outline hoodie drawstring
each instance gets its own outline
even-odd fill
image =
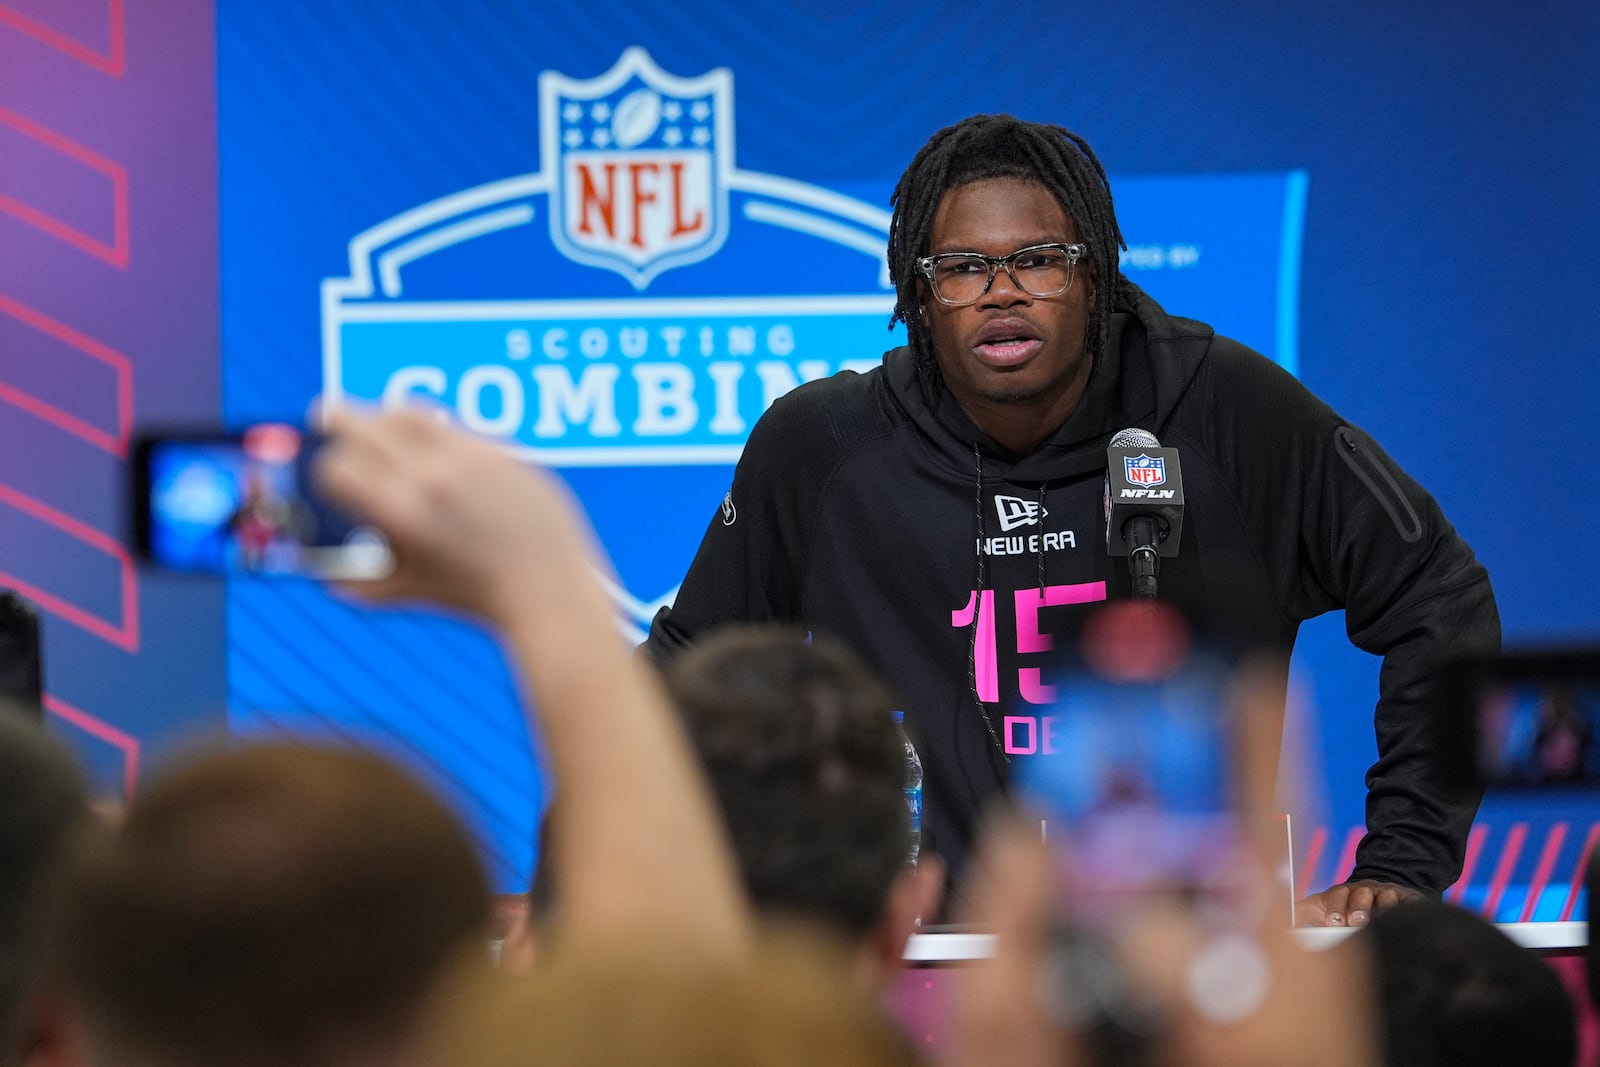
[[[969,680],[970,690],[994,747],[1007,764],[1011,762],[987,707],[983,702],[978,686],[976,654],[986,575],[986,560],[983,546],[985,533],[982,454],[974,441],[974,458],[976,473],[975,498],[975,517],[977,532],[976,555],[976,572],[971,629],[969,635]]]
[[[1042,603],[1046,580],[1046,555],[1044,545],[1045,518],[1047,514],[1045,506],[1046,483],[1041,480],[1038,491],[1036,529],[1037,542],[1038,546],[1036,555],[1038,588]]]

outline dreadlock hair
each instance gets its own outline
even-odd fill
[[[1126,247],[1115,217],[1111,192],[1104,168],[1084,139],[1058,125],[1030,123],[1008,115],[977,115],[940,130],[929,139],[902,175],[891,198],[893,209],[888,245],[888,269],[897,289],[897,302],[889,325],[904,321],[920,369],[934,381],[939,368],[922,315],[916,260],[927,253],[930,229],[939,204],[950,189],[976,182],[995,179],[1016,179],[1041,183],[1055,196],[1077,229],[1078,240],[1086,245],[1096,281],[1095,299],[1088,318],[1086,344],[1090,357],[1097,360],[1109,336],[1112,309],[1131,305],[1136,293],[1120,272],[1118,250]]]

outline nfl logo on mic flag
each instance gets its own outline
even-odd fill
[[[1141,454],[1137,456],[1124,457],[1125,474],[1130,483],[1149,487],[1163,484],[1166,480],[1165,461],[1163,457],[1153,457],[1147,454]]]

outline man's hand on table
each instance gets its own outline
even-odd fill
[[[1296,920],[1298,925],[1341,927],[1360,927],[1366,925],[1373,911],[1422,898],[1423,894],[1419,890],[1393,883],[1375,880],[1360,880],[1338,884],[1301,900],[1296,907]]]

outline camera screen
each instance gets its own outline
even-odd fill
[[[1064,674],[1048,717],[1048,743],[1014,767],[1017,791],[1045,817],[1047,838],[1056,843],[1077,879],[1112,890],[1152,885],[1202,885],[1230,852],[1236,836],[1230,789],[1228,718],[1224,713],[1225,671],[1219,663],[1192,650],[1181,622],[1150,614],[1152,609],[1116,605],[1104,609],[1085,627],[1083,644]]]
[[[1227,848],[1232,832],[1222,720],[1215,681],[1202,674],[1188,674],[1160,684],[1128,685],[1085,680],[1064,687],[1054,708],[1053,751],[1033,756],[1019,771],[1021,791],[1046,815],[1048,836],[1069,846],[1076,872],[1100,885],[1144,884],[1161,881],[1198,885]]]
[[[320,441],[286,425],[260,425],[236,437],[148,438],[140,447],[143,493],[141,543],[152,563],[172,570],[213,573],[302,574],[324,577],[377,577],[388,570],[389,552],[374,530],[353,526],[321,503],[311,492],[310,470]]]
[[[1479,693],[1477,763],[1481,779],[1489,783],[1514,786],[1600,785],[1600,679],[1555,677],[1551,678],[1502,678],[1489,681]]]

